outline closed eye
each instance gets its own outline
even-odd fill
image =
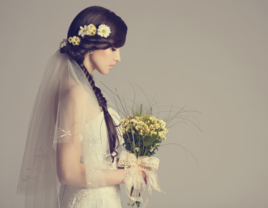
[[[112,48],[112,51],[116,51],[116,49],[114,48]]]

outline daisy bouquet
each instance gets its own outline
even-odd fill
[[[144,207],[146,207],[152,194],[152,187],[156,190],[162,193],[165,193],[160,186],[156,171],[159,165],[159,159],[155,157],[150,157],[155,154],[155,152],[158,148],[158,146],[161,142],[166,140],[165,134],[169,131],[165,127],[166,123],[162,120],[158,119],[150,114],[142,115],[137,112],[136,111],[135,116],[131,115],[127,116],[125,119],[121,120],[122,128],[122,133],[124,140],[124,144],[126,151],[121,152],[118,165],[120,167],[125,167],[125,176],[124,180],[126,192],[129,197],[129,205],[133,205],[136,204],[138,208],[143,201],[141,197],[141,193],[145,188],[144,179],[138,174],[140,169],[145,172],[149,187],[148,192],[150,197],[145,201]]]
[[[118,167],[121,167],[125,169],[125,179],[124,177],[125,190],[129,198],[128,205],[134,206],[136,204],[138,208],[142,202],[144,204],[143,208],[148,206],[152,193],[152,188],[161,193],[165,193],[163,189],[160,187],[160,183],[156,172],[159,166],[160,160],[156,157],[153,156],[161,145],[163,146],[162,142],[166,141],[166,135],[169,131],[169,126],[173,120],[178,119],[181,121],[189,121],[198,127],[198,126],[189,119],[189,115],[191,115],[191,111],[187,111],[182,108],[178,111],[172,111],[172,107],[168,110],[162,110],[162,113],[166,113],[166,118],[161,119],[155,114],[159,114],[160,111],[158,106],[153,97],[151,101],[144,91],[140,88],[146,97],[147,101],[149,105],[146,106],[140,103],[138,105],[135,101],[135,96],[131,102],[132,106],[127,104],[123,96],[122,98],[116,93],[112,92],[116,97],[115,101],[116,109],[124,115],[124,117],[121,121],[122,131],[122,136],[124,140],[123,146],[125,147],[125,151],[122,151],[119,158]],[[146,186],[143,178],[140,174],[141,170],[145,172],[148,186],[148,197],[144,203],[141,194],[146,188]],[[159,109],[154,113],[153,109],[156,105]],[[185,148],[180,145],[185,150]]]

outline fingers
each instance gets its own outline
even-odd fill
[[[144,180],[145,182],[146,185],[147,183],[147,179],[146,175],[144,171],[142,171]]]
[[[143,178],[145,182],[146,185],[147,183],[147,178],[145,173],[142,169],[141,172]]]

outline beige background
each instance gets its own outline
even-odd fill
[[[170,129],[166,143],[177,142],[192,152],[198,161],[199,167],[191,155],[187,153],[187,159],[182,149],[177,146],[162,147],[156,156],[161,160],[158,173],[162,187],[166,191],[165,195],[154,191],[150,207],[159,208],[165,207],[200,208],[268,208],[268,150],[268,109],[267,81],[268,75],[268,0],[219,0],[173,1],[169,0],[155,1],[137,0],[133,1],[121,0],[75,0],[51,0],[41,1],[19,0],[13,1],[9,0],[0,2],[0,14],[1,34],[0,43],[1,75],[0,79],[1,105],[0,188],[0,208],[23,208],[24,198],[15,194],[26,138],[27,128],[32,106],[48,59],[58,48],[60,41],[66,36],[69,25],[76,14],[86,7],[94,5],[99,5],[110,9],[123,18],[128,26],[127,42],[121,51],[122,62],[115,67],[108,75],[104,76],[94,72],[96,80],[100,80],[112,88],[116,88],[125,95],[133,91],[128,81],[134,81],[149,93],[154,94],[159,90],[157,98],[160,104],[171,104],[202,112],[195,115],[202,132],[191,124],[180,123]],[[122,206],[128,208],[126,194],[122,191]]]

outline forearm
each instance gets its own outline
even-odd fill
[[[72,169],[71,173],[69,175],[65,180],[64,184],[69,185],[71,185],[81,187],[88,187],[86,177],[86,172],[85,165],[80,163],[77,167]],[[125,173],[124,169],[115,169],[115,170],[111,172],[110,169],[106,170],[107,169],[102,169],[102,170],[103,176],[107,186],[110,186],[119,184],[123,183],[124,175]],[[100,180],[102,180],[102,176],[102,175],[98,175],[101,177]]]

